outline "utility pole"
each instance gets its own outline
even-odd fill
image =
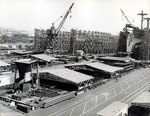
[[[143,9],[141,13],[138,13],[138,15],[141,15],[141,29],[142,31],[143,27],[144,16],[149,14],[145,13],[143,13]]]
[[[150,18],[143,18],[147,20],[147,34],[146,32],[147,45],[148,46],[147,51],[148,52],[147,55],[148,55],[147,59],[149,60],[149,24]]]

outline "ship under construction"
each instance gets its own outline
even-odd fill
[[[120,33],[119,41],[118,44],[118,48],[117,52],[123,55],[123,54],[125,55],[129,55],[137,60],[149,61],[150,56],[149,52],[150,48],[149,45],[150,47],[149,43],[150,43],[149,39],[150,35],[149,22],[150,19],[148,18],[144,18],[145,15],[147,15],[147,13],[144,13],[142,10],[142,12],[137,15],[140,15],[141,17],[141,26],[140,28],[135,26],[132,24],[130,22],[127,17],[125,18],[128,20],[128,24],[126,24],[124,29]],[[143,22],[144,20],[147,21],[147,27],[145,28],[143,28]],[[122,10],[121,11],[124,13]]]

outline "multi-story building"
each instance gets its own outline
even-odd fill
[[[91,54],[106,54],[115,53],[117,49],[118,37],[118,36],[111,35],[110,33],[99,32],[95,31],[88,31],[76,30],[72,29],[71,32],[65,32],[63,31],[59,32],[58,37],[53,40],[53,44],[54,50],[60,53],[71,53],[77,50],[82,50],[86,53]],[[36,50],[43,50],[47,43],[46,38],[46,31],[44,30],[35,29],[35,46]]]

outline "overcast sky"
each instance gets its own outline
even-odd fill
[[[68,17],[62,29],[63,30],[70,31],[70,29],[74,28],[84,30],[107,32],[114,34],[118,34],[127,22],[124,17],[122,20],[122,14],[120,10],[121,9],[123,10],[131,22],[135,25],[140,26],[140,21],[141,17],[136,14],[142,11],[142,10],[147,13],[149,14],[148,16],[150,17],[150,0],[0,0],[0,27],[5,27],[24,30],[31,31],[33,32],[35,28],[41,28],[45,29],[50,28],[52,23],[56,20],[62,15],[64,15],[73,2],[74,2],[74,6],[73,6],[71,14],[72,18],[70,18],[70,14]],[[57,27],[59,23],[62,20],[58,20],[55,25]],[[143,25],[146,26],[146,20]]]

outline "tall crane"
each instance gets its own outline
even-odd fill
[[[74,4],[73,2],[72,4],[63,18],[61,22],[57,28],[56,31],[56,33],[57,35],[65,22],[66,18],[67,18],[69,13],[70,13],[72,8]]]
[[[53,22],[51,28],[47,30],[47,38],[45,39],[47,39],[46,43],[47,45],[45,47],[45,51],[47,49],[51,49],[49,48],[54,49],[53,42],[53,41],[57,36],[60,31],[68,16],[71,11],[72,8],[74,4],[73,2],[72,4],[67,11],[62,20],[56,29],[55,30],[54,24]]]

